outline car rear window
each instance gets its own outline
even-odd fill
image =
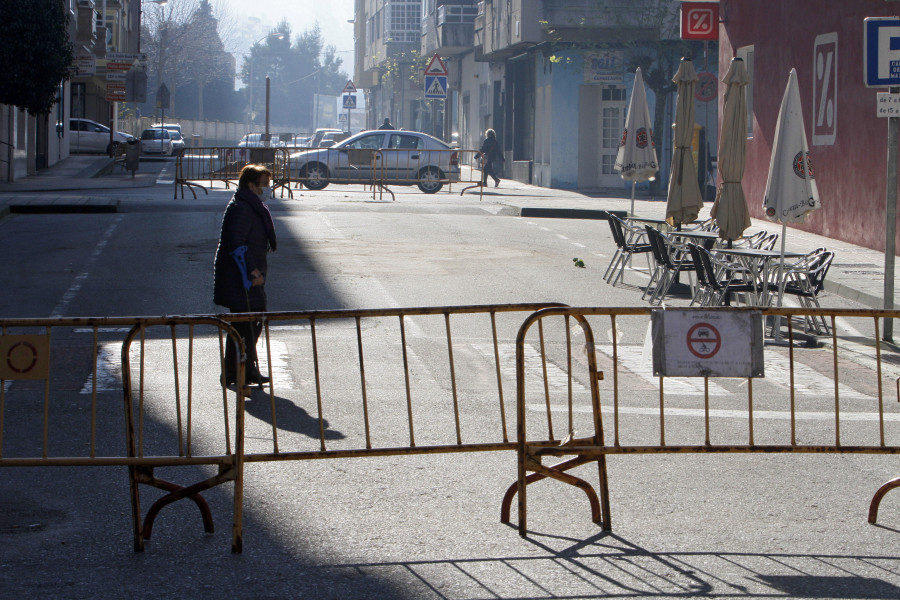
[[[141,140],[146,140],[163,139],[164,135],[162,130],[155,130],[150,129],[142,131]]]

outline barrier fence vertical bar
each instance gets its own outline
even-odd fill
[[[317,341],[315,325],[315,319],[310,317],[311,340],[312,344],[313,360],[316,395],[319,427],[320,443],[320,448],[323,452],[326,450],[321,390],[320,375],[319,360],[317,348]]]
[[[145,331],[145,327],[143,323],[140,324],[140,349],[139,372],[139,394],[138,411],[139,423],[138,432],[139,456],[143,458],[144,440],[143,436],[144,430],[144,393],[145,355],[145,344],[146,338]]]
[[[664,408],[664,376],[659,376],[659,397],[660,419],[660,445],[665,447],[665,431]]]
[[[358,352],[360,373],[363,408],[364,424],[366,444],[367,449],[371,449],[370,429],[368,409],[366,389],[365,371],[364,364],[363,346],[361,332],[361,319],[358,314],[355,318],[358,344]]]
[[[186,454],[188,457],[192,456],[191,434],[192,416],[193,365],[194,347],[194,323],[188,324],[188,379],[187,412],[186,445]]]
[[[97,411],[97,358],[99,343],[98,327],[95,323],[92,329],[92,380],[91,403],[91,441],[90,456],[94,459],[96,448],[95,444],[97,427],[96,419]]]
[[[794,357],[793,331],[790,319],[787,320],[788,330],[789,373],[790,387],[789,385],[790,403],[791,442],[791,446],[796,446],[796,407],[795,384]]]
[[[272,420],[273,449],[276,454],[279,452],[278,431],[274,391],[274,379],[272,371],[272,364],[271,342],[269,320],[263,319],[266,336],[267,369],[269,380],[269,397]]]
[[[178,448],[179,456],[184,456],[183,439],[182,432],[183,434],[180,393],[179,368],[177,346],[176,328],[175,324],[171,324],[170,327],[171,334],[174,380],[176,412],[176,423]]]
[[[508,442],[508,432],[507,428],[501,371],[496,324],[496,311],[492,309],[490,312],[492,331],[496,373],[498,388],[501,423],[503,434],[503,443]]]
[[[49,375],[44,381],[44,404],[43,427],[43,446],[42,457],[46,459],[48,455],[49,417],[49,388],[50,380]],[[50,338],[52,333],[50,326],[46,326],[46,335]]]
[[[517,483],[518,505],[518,532],[521,537],[525,537],[527,531],[526,504],[527,500],[526,439],[527,432],[526,421],[525,401],[526,397],[525,391],[524,341],[526,332],[520,327],[516,341],[516,354],[517,440]]]
[[[411,396],[411,389],[409,372],[408,353],[406,343],[404,316],[402,312],[399,317],[401,340],[401,344],[404,372],[405,385],[407,405],[409,432],[410,446],[415,447],[414,425],[413,416],[413,410]]]
[[[573,384],[572,363],[571,342],[570,319],[570,314],[564,315],[564,322],[566,334],[567,373],[568,409],[568,430],[567,434],[570,438],[574,436],[573,413]]]
[[[617,333],[616,316],[614,313],[610,315],[611,319],[612,351],[613,370],[614,410],[614,446],[620,447],[619,434],[619,397],[618,378]],[[594,348],[589,351],[596,353]]]
[[[457,389],[455,374],[455,369],[452,342],[450,323],[450,312],[445,310],[444,312],[448,349],[453,405],[456,429],[457,444],[461,444],[461,432],[459,411]]]
[[[542,366],[544,391],[548,431],[549,440],[556,440],[553,431],[553,424],[550,400],[549,383],[547,370],[545,341],[543,329],[543,316],[538,321],[539,340],[540,346],[540,351]],[[524,346],[523,348],[523,357],[524,355]]]
[[[704,377],[704,406],[705,428],[705,443],[708,447],[711,445],[710,428],[709,401],[709,377]]]
[[[833,355],[834,392],[835,394],[835,440],[836,446],[840,447],[841,443],[840,438],[840,413],[839,390],[839,367],[837,350],[838,350],[836,331],[834,325],[834,320],[832,317],[832,333]]]
[[[879,425],[880,435],[880,444],[883,448],[885,445],[884,413],[883,400],[882,367],[881,358],[880,332],[879,319],[875,316],[874,320],[876,355],[876,372],[877,378],[878,400]]]
[[[753,397],[752,378],[748,376],[748,418],[749,422],[748,426],[749,438],[749,445],[754,446],[754,421],[753,412],[754,408],[753,401]]]

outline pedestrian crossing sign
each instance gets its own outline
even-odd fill
[[[426,99],[445,99],[447,95],[447,89],[448,83],[446,75],[440,76],[430,76],[426,75],[425,80],[425,93],[424,95]]]
[[[343,108],[348,109],[354,109],[357,107],[356,98],[355,94],[347,94],[343,96]]]

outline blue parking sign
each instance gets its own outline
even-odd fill
[[[866,87],[891,87],[900,86],[900,19],[893,17],[869,17],[864,20],[864,78]]]

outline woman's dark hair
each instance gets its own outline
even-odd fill
[[[271,179],[272,173],[264,165],[254,164],[248,164],[241,170],[238,187],[240,189],[248,189],[250,183],[258,184],[260,180],[264,175]]]

